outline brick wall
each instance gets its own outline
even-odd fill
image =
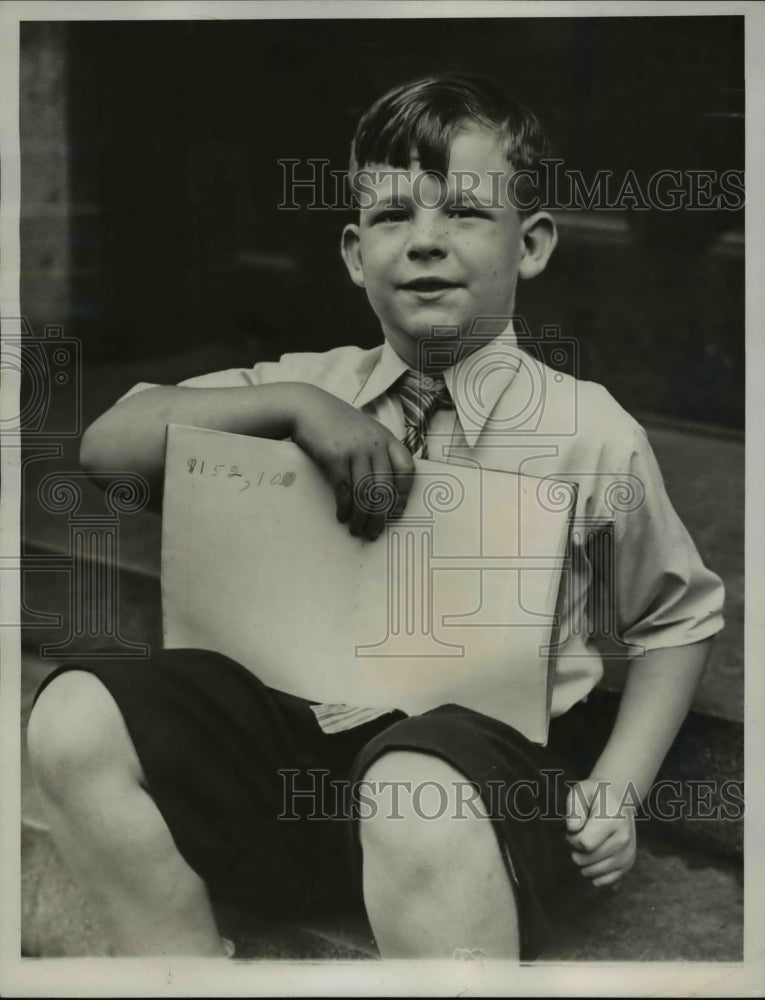
[[[21,287],[22,309],[37,333],[46,324],[65,323],[70,316],[70,251],[69,230],[71,213],[67,143],[67,113],[65,25],[61,23],[26,22],[21,29],[20,99],[21,176],[22,188],[21,223],[22,256],[21,261]]]

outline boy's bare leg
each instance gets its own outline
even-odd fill
[[[41,694],[30,718],[28,739],[31,762],[57,847],[100,912],[111,935],[116,955],[220,955],[224,952],[205,885],[179,853],[159,810],[145,790],[140,763],[119,709],[104,685],[93,675],[83,671],[70,671],[55,679]]]
[[[491,958],[517,958],[519,951],[518,928],[515,897],[490,820],[475,817],[465,802],[468,779],[441,759],[422,753],[395,751],[378,758],[364,776],[365,780],[377,783],[370,787],[378,808],[376,817],[361,820],[360,833],[363,852],[363,883],[366,909],[382,956],[394,958],[415,957],[449,958],[477,951]],[[412,790],[426,782],[437,783],[443,793],[431,786],[422,788],[420,801],[401,787],[397,811],[402,818],[391,818],[391,788],[379,782],[410,782]],[[477,811],[486,814],[479,798],[472,804]],[[423,818],[444,812],[439,818]]]

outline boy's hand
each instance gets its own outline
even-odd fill
[[[322,469],[335,492],[338,521],[348,523],[351,534],[375,540],[383,530],[387,516],[397,517],[403,513],[411,488],[414,471],[414,461],[408,449],[377,421],[327,392],[305,385],[294,421],[292,438]]]
[[[636,853],[636,837],[634,819],[635,808],[623,802],[623,798],[610,783],[586,780],[570,790],[567,801],[567,839],[572,849],[572,859],[580,868],[583,875],[593,879],[593,886],[603,886],[613,884],[625,874],[634,864]]]

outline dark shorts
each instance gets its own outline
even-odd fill
[[[139,757],[149,791],[162,814],[181,854],[206,883],[213,901],[244,909],[256,919],[303,921],[335,911],[363,914],[360,873],[361,861],[353,810],[359,799],[353,792],[374,760],[390,750],[413,750],[443,758],[479,790],[494,827],[518,904],[522,959],[533,959],[543,947],[561,901],[586,891],[563,835],[566,782],[578,777],[554,750],[533,744],[507,725],[463,707],[449,704],[412,718],[395,711],[347,732],[326,735],[320,728],[308,701],[268,688],[242,666],[218,654],[195,650],[156,651],[148,661],[91,660],[64,666],[47,678],[40,691],[63,670],[82,669],[97,675],[118,704]],[[472,799],[467,785],[463,801]]]

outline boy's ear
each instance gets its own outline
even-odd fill
[[[365,287],[360,248],[360,232],[357,224],[347,224],[343,231],[341,241],[341,254],[351,278],[358,287]]]
[[[545,212],[537,212],[523,220],[521,225],[522,241],[522,250],[519,268],[519,277],[524,278],[531,278],[541,273],[545,268],[549,259],[557,244],[557,229],[553,217]]]

